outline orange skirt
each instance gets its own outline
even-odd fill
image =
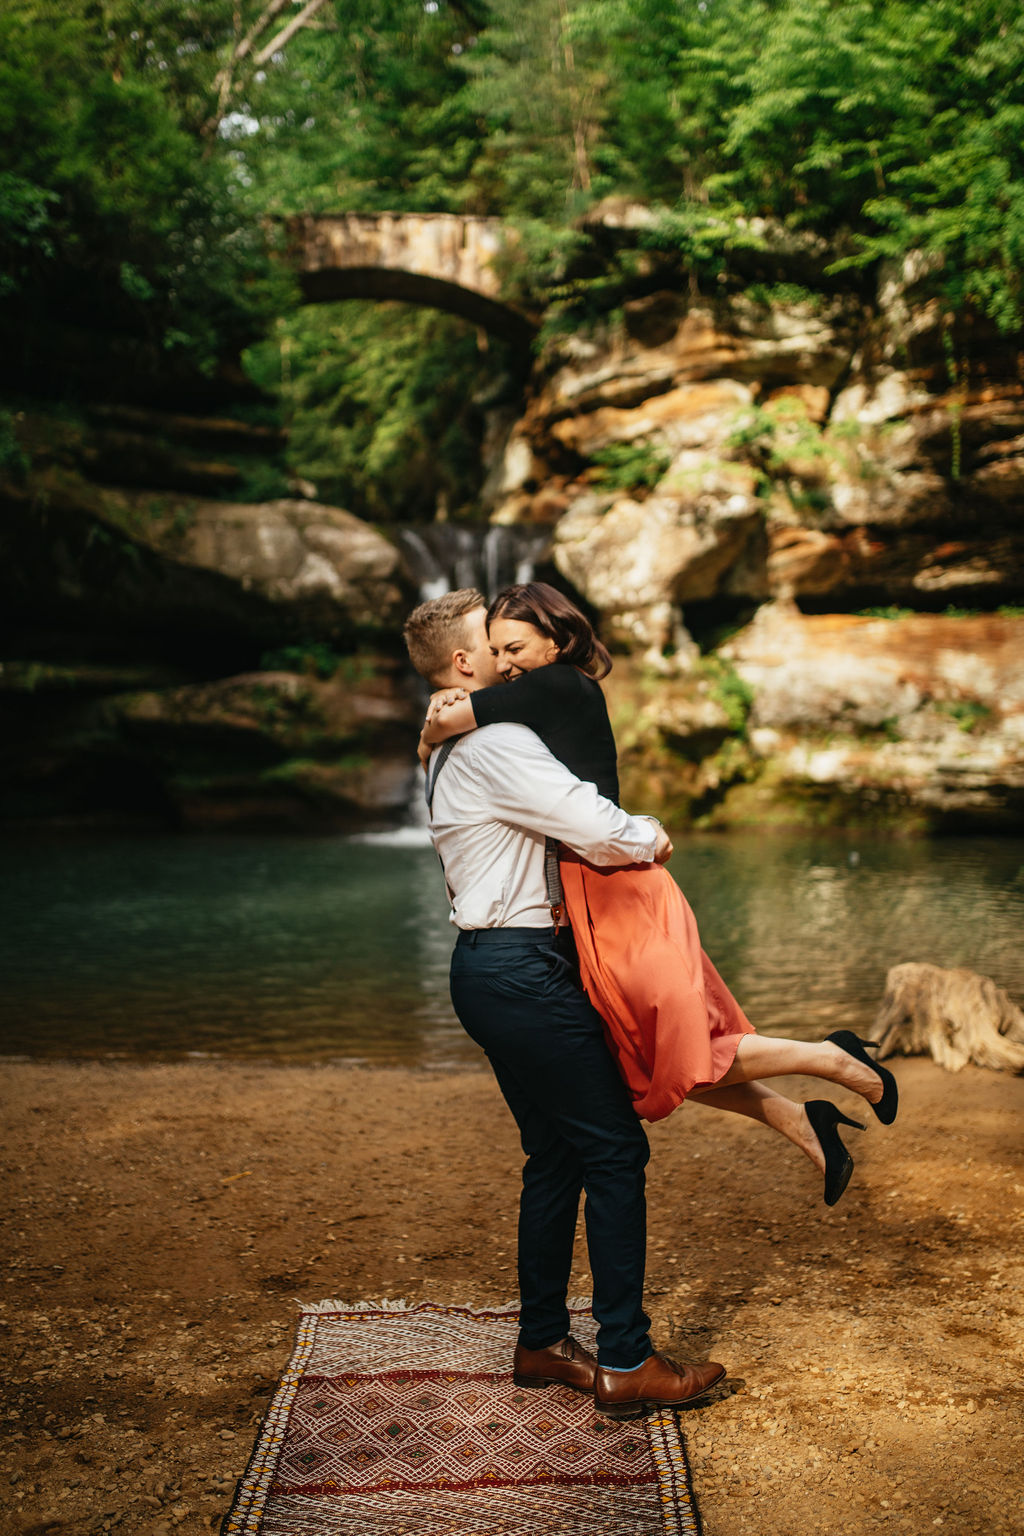
[[[560,868],[567,912],[574,933],[582,983],[591,1002],[605,1021],[606,1037],[639,1116],[651,1121],[666,1117],[692,1090],[713,1087],[731,1068],[741,1036],[755,1032],[703,950],[693,912],[669,871],[655,864],[600,869],[561,849]]]

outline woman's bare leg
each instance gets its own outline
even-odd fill
[[[758,1081],[727,1085],[719,1084],[712,1088],[691,1093],[688,1100],[715,1108],[744,1115],[778,1132],[804,1152],[819,1172],[824,1172],[825,1160],[820,1143],[811,1126],[803,1106]]]
[[[869,1104],[881,1100],[884,1087],[882,1080],[875,1071],[831,1042],[807,1042],[752,1034],[741,1037],[732,1067],[718,1082],[715,1089],[750,1083],[764,1078],[785,1075],[805,1075],[824,1078],[861,1095]]]

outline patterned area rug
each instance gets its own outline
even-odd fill
[[[622,1423],[603,1418],[586,1396],[560,1387],[520,1390],[512,1382],[511,1363],[517,1328],[516,1310],[480,1312],[431,1304],[325,1302],[303,1310],[295,1351],[264,1422],[252,1458],[221,1529],[225,1536],[624,1536],[698,1536],[701,1530],[682,1435],[673,1412]],[[574,1308],[573,1333],[593,1348],[594,1323],[586,1309]]]

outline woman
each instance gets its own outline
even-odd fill
[[[702,949],[693,913],[672,877],[657,864],[600,870],[561,848],[560,869],[566,907],[575,938],[583,986],[606,1024],[608,1040],[641,1117],[661,1119],[687,1098],[750,1116],[778,1130],[802,1150],[825,1176],[825,1202],[834,1205],[847,1186],[854,1165],[836,1129],[840,1123],[864,1129],[824,1099],[800,1105],[764,1085],[761,1078],[799,1073],[827,1078],[862,1095],[885,1124],[896,1118],[897,1092],[893,1075],[871,1060],[858,1036],[842,1030],[817,1043],[758,1036]],[[612,661],[587,620],[563,595],[544,583],[530,583],[504,589],[488,609],[488,634],[503,683],[471,693],[449,689],[433,696],[421,740],[421,758],[439,741],[483,725],[510,720],[529,725],[578,777],[592,781],[607,798],[618,801],[615,743],[598,679],[608,674]]]

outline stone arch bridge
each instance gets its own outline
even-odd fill
[[[535,320],[499,298],[501,284],[494,261],[515,237],[501,219],[445,214],[348,213],[333,215],[298,215],[286,221],[288,257],[298,274],[306,302],[324,302],[355,298],[404,301],[446,310],[519,347],[527,347],[536,328]]]

